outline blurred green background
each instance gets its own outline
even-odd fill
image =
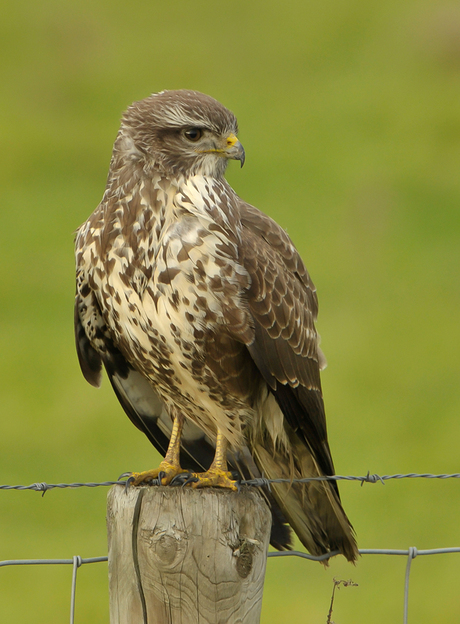
[[[124,471],[150,468],[158,461],[148,442],[127,420],[107,383],[97,392],[80,375],[73,343],[73,232],[95,207],[103,193],[111,151],[122,111],[133,101],[165,88],[194,88],[214,96],[236,113],[248,159],[243,170],[230,165],[228,177],[238,194],[275,218],[293,237],[319,289],[320,305],[319,329],[329,364],[323,376],[331,445],[338,474],[446,473],[459,472],[460,411],[459,248],[460,218],[460,11],[458,3],[441,1],[297,0],[289,2],[234,0],[227,4],[202,0],[144,1],[9,0],[2,2],[0,122],[1,141],[0,310],[0,483],[18,484],[113,480]],[[359,583],[336,593],[333,620],[339,624],[402,622],[405,557],[363,556],[355,568],[337,558],[326,571],[318,564],[292,559],[268,561],[262,624],[326,622],[334,577]],[[342,497],[362,548],[431,548],[459,546],[460,481],[405,480],[373,485],[341,484]],[[106,555],[105,488],[49,491],[43,498],[36,492],[0,491],[0,559],[89,557]],[[58,623],[68,621],[71,566],[3,568],[0,572],[0,621],[17,624]],[[416,558],[411,569],[410,622],[450,624],[458,618],[460,554]],[[79,569],[76,623],[108,622],[107,570],[105,564],[95,564]]]

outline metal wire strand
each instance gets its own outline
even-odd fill
[[[338,475],[299,479],[268,479],[264,477],[241,481],[241,484],[262,487],[270,487],[270,483],[306,483],[311,481],[338,480],[356,481],[362,483],[380,483],[384,485],[386,480],[394,479],[417,478],[439,479],[460,478],[460,473],[447,474],[413,473],[386,475],[382,476],[368,472],[366,476],[346,476]],[[416,556],[452,553],[460,553],[460,547],[419,550],[414,546],[406,550],[386,549],[360,549],[359,554],[364,555],[399,555],[407,557],[404,590],[404,624],[408,624],[409,582],[412,561]],[[0,561],[0,567],[16,565],[70,564],[73,566],[71,587],[70,624],[74,624],[75,618],[76,586],[78,568],[84,564],[109,561],[107,557],[99,557],[83,559],[79,556],[75,556],[71,559],[38,559],[10,560]],[[49,490],[56,488],[69,488],[92,487],[119,485],[126,487],[126,481],[117,481],[100,482],[48,484],[44,482],[35,483],[27,486],[21,485],[0,485],[0,490],[30,490],[42,492],[42,496]],[[299,551],[281,551],[277,552],[269,552],[267,556],[271,558],[280,557],[295,556],[314,561],[323,561],[337,555],[338,551],[329,552],[319,556],[315,556]]]
[[[77,573],[78,569],[82,564],[82,558],[79,556],[73,556],[73,568],[71,590],[71,594],[70,617],[70,624],[74,624],[75,606],[75,599],[76,587]]]
[[[409,582],[411,566],[412,560],[417,556],[418,552],[416,547],[410,547],[409,549],[407,562],[406,567],[405,579],[404,596],[404,618],[403,620],[404,624],[408,624],[408,611],[409,589]]]
[[[362,486],[365,483],[379,483],[384,484],[386,480],[423,478],[426,479],[456,479],[460,478],[460,473],[445,474],[417,473],[412,473],[388,475],[384,475],[370,474],[369,472],[364,476],[342,475],[321,476],[297,479],[268,479],[264,477],[240,481],[241,485],[249,485],[259,487],[269,486],[273,483],[307,483],[313,481],[338,481],[343,480],[360,482]],[[118,485],[126,486],[126,480],[118,480],[118,481],[66,483],[50,484],[44,482],[34,483],[30,485],[0,485],[0,490],[30,490],[42,492],[42,495],[49,490],[57,488],[73,488],[88,487],[92,488],[96,487]]]
[[[387,549],[359,549],[360,555],[393,555],[406,556],[407,560],[405,576],[404,597],[404,624],[408,624],[408,615],[409,581],[412,561],[416,556],[455,553],[460,553],[460,547],[444,548],[425,550],[419,550],[415,547],[411,547],[407,550]],[[0,567],[15,565],[33,565],[64,564],[73,565],[71,591],[70,624],[74,624],[75,616],[76,585],[78,568],[84,564],[103,562],[107,562],[109,557],[97,557],[84,559],[79,556],[75,556],[71,559],[38,559],[10,560],[0,561]],[[314,561],[323,561],[338,554],[338,550],[319,556],[315,556],[299,551],[277,551],[266,554],[269,558],[294,556]]]

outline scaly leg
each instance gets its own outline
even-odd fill
[[[173,478],[180,474],[189,472],[187,470],[183,470],[180,465],[180,443],[184,420],[184,416],[180,414],[175,414],[173,422],[173,426],[167,452],[164,459],[160,464],[158,468],[138,473],[132,473],[128,479],[129,485],[139,485],[150,482],[158,477],[160,473],[164,473],[161,480],[161,485],[167,485],[171,482]]]
[[[192,488],[211,487],[222,487],[237,491],[236,481],[232,479],[232,473],[227,470],[227,439],[219,430],[217,434],[216,449],[214,459],[209,469],[203,473],[193,473],[193,477],[196,479],[192,484]]]

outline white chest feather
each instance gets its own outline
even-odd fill
[[[79,238],[86,237],[86,243],[81,246],[80,267],[97,296],[104,319],[122,352],[130,355],[138,369],[152,381],[165,402],[179,403],[198,424],[209,426],[210,416],[222,430],[228,430],[229,441],[236,443],[241,434],[239,428],[229,427],[228,410],[219,408],[216,392],[210,397],[209,386],[218,387],[220,382],[206,364],[206,336],[222,329],[226,299],[229,295],[236,300],[248,279],[245,269],[238,262],[238,240],[228,223],[231,215],[220,206],[231,207],[231,198],[224,187],[202,176],[197,176],[182,184],[166,186],[160,179],[152,186],[153,197],[142,187],[138,190],[136,202],[130,195],[118,203],[109,220],[105,214],[102,233],[88,222],[80,229]],[[242,406],[237,411],[246,412],[247,408]],[[106,241],[104,250],[101,241]]]

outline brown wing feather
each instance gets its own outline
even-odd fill
[[[318,335],[315,328],[318,306],[315,288],[299,255],[286,233],[271,219],[250,205],[243,204],[241,221],[245,228],[244,245],[244,264],[251,277],[251,286],[248,292],[248,304],[255,323],[255,340],[247,347],[269,385],[275,393],[282,385],[294,389],[298,402],[308,404],[309,409],[294,412],[294,419],[289,425],[304,434],[307,442],[314,432],[323,442],[326,438],[325,417],[320,378],[320,358],[318,344]],[[325,464],[333,471],[330,453]]]
[[[242,249],[242,261],[251,278],[251,285],[247,293],[247,304],[253,320],[255,338],[246,347],[268,385],[284,416],[284,428],[288,442],[285,448],[277,444],[273,450],[260,432],[256,433],[253,448],[254,457],[261,471],[269,478],[300,478],[335,474],[327,437],[325,414],[319,373],[323,362],[315,326],[318,308],[315,288],[299,255],[286,233],[271,219],[253,207],[242,202],[240,208],[241,222],[243,226]],[[283,513],[305,546],[315,555],[338,549],[352,562],[356,559],[358,552],[352,528],[342,507],[336,482],[312,482],[305,486],[297,484],[273,484],[272,491]]]

